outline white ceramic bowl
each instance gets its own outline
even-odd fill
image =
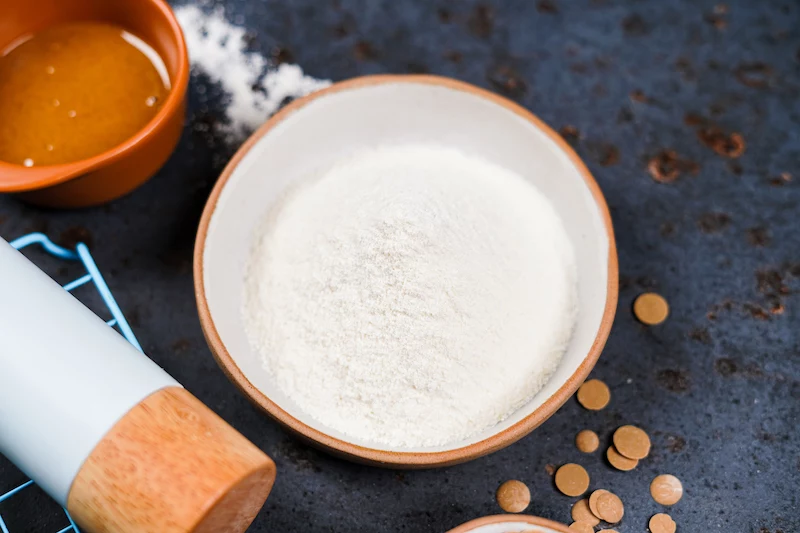
[[[525,515],[514,515],[509,514],[484,517],[470,521],[448,532],[449,533],[570,533],[569,528],[565,525],[537,517]]]
[[[612,227],[604,197],[585,166],[563,139],[526,110],[495,94],[458,81],[430,76],[373,76],[340,83],[291,104],[261,127],[245,144],[227,166],[208,200],[199,228],[194,261],[196,292],[201,322],[208,341],[220,366],[248,397],[278,421],[326,449],[355,460],[389,466],[420,467],[453,464],[495,451],[521,438],[553,414],[576,390],[594,366],[608,336],[617,302],[617,259]],[[245,266],[251,250],[255,226],[285,189],[308,174],[326,169],[343,157],[366,148],[405,143],[428,143],[451,146],[508,168],[530,180],[553,204],[562,218],[577,255],[579,291],[579,316],[576,331],[559,367],[545,387],[526,405],[504,421],[464,441],[441,447],[400,450],[353,440],[309,417],[277,388],[248,341],[241,314]]]

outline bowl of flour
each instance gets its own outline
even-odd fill
[[[376,76],[343,82],[290,104],[255,133],[229,163],[211,195],[201,221],[195,254],[195,287],[202,326],[217,361],[232,381],[258,406],[282,424],[329,451],[359,461],[388,466],[438,466],[465,461],[501,448],[523,437],[555,412],[582,383],[598,358],[610,329],[617,298],[617,259],[610,219],[602,194],[583,163],[557,134],[515,103],[467,84],[433,76]]]

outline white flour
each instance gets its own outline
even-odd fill
[[[262,55],[247,51],[245,38],[246,32],[243,27],[230,24],[226,19],[221,7],[208,14],[193,4],[175,7],[175,14],[183,30],[189,53],[191,64],[206,73],[212,81],[219,83],[230,96],[226,112],[229,123],[220,125],[221,131],[230,143],[239,141],[259,126],[278,109],[285,99],[301,97],[329,85],[330,80],[320,80],[305,75],[299,65],[281,64],[275,69],[268,69],[269,63]]]
[[[486,161],[447,148],[410,145],[380,149],[346,160],[292,192],[269,212],[259,230],[248,269],[243,313],[248,333],[281,390],[312,417],[352,438],[392,447],[408,448],[442,445],[463,439],[504,419],[541,389],[557,366],[569,341],[577,315],[577,278],[574,253],[562,223],[547,199],[518,175]]]

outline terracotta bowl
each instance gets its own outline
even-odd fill
[[[20,38],[59,23],[84,20],[103,21],[120,25],[145,41],[158,52],[165,64],[171,83],[171,91],[158,113],[145,127],[122,144],[91,158],[70,163],[29,168],[0,161],[0,192],[17,193],[26,202],[53,207],[82,207],[104,203],[130,192],[156,173],[173,152],[182,132],[185,116],[185,98],[189,75],[188,54],[181,29],[170,8],[164,0],[4,0],[0,20],[0,54]]]
[[[291,430],[330,452],[361,462],[403,468],[442,466],[463,462],[500,449],[523,437],[552,415],[576,390],[596,363],[611,328],[617,300],[617,257],[610,217],[602,194],[586,167],[562,138],[525,109],[492,93],[455,80],[431,76],[373,76],[344,81],[291,104],[263,125],[232,158],[211,194],[200,223],[194,258],[195,287],[202,327],[216,359],[231,380],[260,408]],[[361,149],[410,142],[428,142],[451,146],[507,167],[532,181],[552,202],[561,216],[577,253],[580,315],[573,338],[557,371],[543,389],[523,407],[502,422],[466,440],[435,448],[393,449],[351,439],[309,417],[278,389],[249,343],[241,317],[245,265],[251,249],[254,228],[286,188],[309,174],[326,169],[343,156]]]
[[[485,517],[473,520],[451,530],[447,533],[574,533],[565,525],[549,520],[533,516],[523,515],[498,515]]]

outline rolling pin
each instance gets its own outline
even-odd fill
[[[87,533],[237,533],[245,531],[263,505],[275,480],[275,465],[271,459],[186,390],[180,384],[6,242],[0,238],[0,451],[67,510]]]

